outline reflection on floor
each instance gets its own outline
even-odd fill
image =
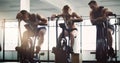
[[[19,62],[0,62],[1,63],[21,63]],[[87,61],[81,63],[97,63],[93,61],[86,62]],[[54,62],[40,62],[43,63],[56,63]],[[110,63],[115,63],[113,62],[107,62]],[[120,63],[120,62],[118,62],[116,63]]]
[[[19,62],[0,62],[1,63],[21,63]],[[56,63],[54,62],[40,62],[43,63]]]

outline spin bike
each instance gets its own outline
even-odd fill
[[[102,27],[104,23],[105,25],[105,26],[101,28],[98,28],[97,30],[97,34],[101,35],[99,36],[101,37],[97,36],[96,49],[96,56],[97,62],[107,63],[109,58],[111,58],[111,62],[113,58],[113,57],[109,55],[109,49],[110,49],[108,45],[107,32],[108,27],[110,27],[111,26],[109,22],[106,21],[102,23]],[[113,26],[112,28],[114,28]],[[98,29],[99,29],[99,30],[98,31]],[[113,29],[113,31],[114,31],[114,30]]]
[[[108,59],[107,56],[108,58],[107,50],[108,52],[108,50],[107,37],[106,39],[105,34],[106,32],[104,28],[102,28],[101,33],[102,37],[99,39],[97,39],[96,46],[96,58],[98,62],[101,62],[106,63]],[[106,30],[107,30],[107,29],[106,28]],[[97,32],[98,32],[98,31],[97,30]]]
[[[70,54],[74,54],[72,47],[71,47],[67,44],[71,42],[69,42],[70,40],[70,35],[71,29],[68,29],[66,27],[65,23],[60,23],[59,25],[61,29],[62,27],[62,35],[60,43],[58,40],[57,41],[57,46],[55,47],[53,47],[52,51],[55,55],[55,63],[71,63],[71,58]],[[58,26],[58,22],[59,18],[57,18],[56,23],[56,32],[57,30],[56,35],[57,36],[58,30],[57,26],[58,28],[57,24]],[[65,36],[64,31],[67,29],[69,36],[68,34],[68,41],[67,38]],[[78,22],[77,20],[76,22]],[[57,39],[59,38],[55,38]]]
[[[34,31],[33,36],[29,37],[28,37],[26,42],[23,42],[23,45],[22,43],[20,47],[16,47],[16,51],[18,52],[18,56],[19,56],[20,63],[34,63],[39,62],[40,63],[40,60],[37,52],[36,54],[35,51],[34,51],[37,37],[37,31]],[[40,55],[45,55],[43,54],[42,54]]]

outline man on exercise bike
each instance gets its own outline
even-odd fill
[[[30,44],[28,44],[28,39],[31,40],[28,38],[35,36],[37,36],[38,40],[38,44],[37,44],[35,53],[39,53],[39,52],[41,48],[41,46],[44,40],[44,36],[46,31],[46,27],[45,27],[47,24],[47,20],[48,19],[44,18],[38,14],[32,14],[26,11],[26,10],[22,10],[17,14],[16,19],[18,19],[19,27],[20,29],[20,22],[23,21],[27,24],[23,25],[25,26],[26,30],[23,34],[23,36],[21,40],[22,44],[21,42],[21,47],[24,46],[22,47],[26,47]],[[33,44],[32,42],[31,45]]]
[[[114,31],[114,27],[109,23],[108,16],[112,15],[114,14],[110,11],[107,10],[109,9],[102,7],[104,6],[98,6],[97,2],[93,0],[88,3],[88,4],[91,9],[90,14],[90,20],[93,25],[96,25],[97,33],[97,39],[95,40],[98,40],[104,37],[105,38],[107,38],[107,42],[109,47],[108,54],[113,57],[115,57],[115,55],[114,51],[112,47],[113,40],[112,37],[112,33],[110,32]],[[103,34],[103,30],[105,32],[104,36],[102,36]]]
[[[70,33],[71,47],[72,48],[73,48],[75,35],[77,32],[77,28],[75,26],[74,21],[77,21],[82,22],[83,20],[81,17],[74,12],[70,12],[73,10],[67,5],[65,5],[62,9],[62,13],[58,14],[53,14],[51,17],[51,18],[53,21],[55,17],[62,17],[66,26],[64,33],[64,35],[65,37],[69,35],[69,31]],[[59,43],[61,42],[62,34],[63,33],[61,33],[58,40]],[[59,44],[59,45],[60,45],[61,44]]]

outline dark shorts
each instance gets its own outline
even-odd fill
[[[46,27],[41,27],[37,28],[37,31],[41,31],[39,30],[44,29],[46,30]]]
[[[114,26],[109,23],[108,24],[108,28],[114,31]]]
[[[39,27],[39,29],[38,27],[36,31],[33,31],[34,34],[35,32],[35,36],[38,36],[39,31],[43,29],[46,30],[46,27]]]
[[[67,30],[69,32],[71,32],[75,30],[79,30],[77,28],[67,29],[65,25],[65,23],[61,23],[59,24],[60,28]]]
[[[78,29],[77,28],[74,28],[70,29],[65,29],[69,32],[71,32],[75,30],[78,31]]]
[[[43,26],[43,27],[34,28],[34,30],[31,29],[27,29],[28,31],[32,31],[34,33],[38,33],[40,30],[45,29],[46,31],[46,27]]]
[[[28,31],[37,32],[42,29],[45,29],[46,31],[46,27],[44,26],[36,27],[38,26],[32,26],[28,24],[23,25],[25,26],[25,27]]]
[[[38,32],[43,29],[46,30],[46,27],[38,27],[36,31],[33,32],[39,33]]]

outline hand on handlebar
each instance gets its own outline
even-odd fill
[[[68,21],[72,21],[73,23],[76,22],[80,22],[80,20],[76,19],[71,19]]]
[[[108,16],[116,16],[116,14],[115,14],[111,12],[112,13],[108,13]]]
[[[55,15],[57,14],[53,14],[51,17],[52,22],[55,18],[57,16]]]
[[[19,13],[16,15],[16,20],[17,18],[19,22],[20,21],[22,20],[22,15],[23,14]]]

